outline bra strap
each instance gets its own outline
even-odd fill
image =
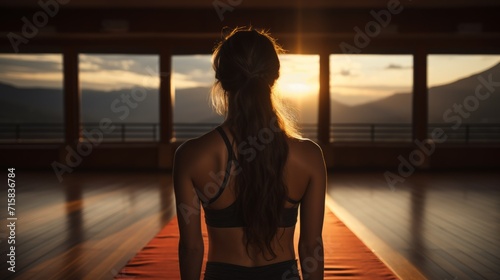
[[[216,129],[219,133],[223,139],[225,143],[226,147],[228,151],[228,160],[232,160],[234,156],[233,151],[233,149],[228,137],[222,128],[223,127],[218,126]]]
[[[234,157],[232,146],[226,134],[223,129],[219,126],[216,129],[219,133],[224,141],[227,149],[228,151],[228,161],[223,181],[217,194],[206,203],[207,205],[212,203],[213,202],[218,199],[224,190],[228,182],[232,167],[232,161]]]
[[[291,203],[292,204],[299,204],[300,202],[300,200],[298,201],[292,199],[288,197],[287,196],[287,201]]]

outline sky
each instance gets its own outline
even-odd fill
[[[80,80],[82,88],[101,90],[115,90],[123,88],[139,87],[150,88],[159,88],[160,83],[159,62],[159,55],[107,55],[79,54],[79,60]]]
[[[291,108],[291,113],[294,113],[297,119],[312,122],[308,118],[316,115],[317,101],[317,97],[319,93],[319,55],[290,55],[286,54],[280,56],[280,78],[275,86],[276,92],[287,101]],[[172,57],[173,83],[174,88],[179,89],[184,89],[194,87],[211,87],[214,81],[214,73],[211,64],[211,55],[178,55]],[[315,101],[312,106],[305,106],[302,101],[306,98],[311,98]],[[307,103],[311,105],[311,100]]]
[[[280,92],[290,92],[290,94],[299,95],[317,94],[319,87],[319,55],[281,55],[280,58],[281,69],[280,73],[281,77],[276,86]],[[212,69],[210,55],[179,55],[172,58],[173,79],[174,87],[181,89],[192,87],[211,86],[214,80],[214,73]]]
[[[62,88],[62,81],[63,77],[62,72],[62,55],[58,54],[0,54],[0,82],[6,83],[20,87],[33,87],[56,88]]]
[[[356,105],[368,102],[398,93],[411,93],[412,83],[413,64],[411,55],[353,55],[339,54],[330,56],[330,87],[331,97],[336,100],[348,105]]]
[[[500,63],[500,55],[430,55],[428,58],[428,81],[429,85],[433,86],[446,84],[454,81],[458,77],[466,77],[483,71]]]
[[[412,86],[413,63],[411,55],[350,55],[340,54],[330,56],[330,78],[332,98],[349,105],[357,105],[398,93],[410,93]],[[125,55],[79,54],[80,83],[83,89],[111,90],[136,86],[151,88],[159,88],[159,55]],[[0,54],[0,82],[8,83],[20,87],[62,88],[62,54]],[[281,64],[280,78],[276,88],[284,97],[293,97],[298,103],[305,98],[310,98],[318,94],[319,86],[319,55],[296,55],[288,54],[280,56]],[[429,55],[428,60],[428,77],[429,87],[436,85],[445,84],[484,70],[500,62],[500,55]],[[210,55],[173,56],[173,84],[177,89],[212,85],[214,79]]]

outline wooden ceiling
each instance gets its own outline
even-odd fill
[[[47,20],[46,24],[38,30],[36,36],[19,45],[20,51],[38,51],[42,48],[60,48],[66,46],[77,46],[81,49],[101,51],[123,49],[140,52],[149,51],[153,52],[169,47],[175,51],[188,53],[211,49],[216,39],[220,38],[222,28],[249,25],[270,30],[289,51],[316,53],[319,46],[330,51],[337,51],[341,42],[353,44],[358,33],[356,28],[366,30],[368,24],[375,20],[373,13],[384,10],[389,3],[398,2],[405,10],[391,16],[390,24],[380,30],[380,36],[374,36],[364,52],[407,52],[419,45],[424,45],[435,51],[478,52],[497,53],[500,48],[500,26],[497,21],[500,10],[500,0],[353,0],[349,1],[331,0],[152,0],[121,1],[117,0],[41,0],[45,2],[61,2],[58,12]],[[12,43],[7,36],[14,33],[20,36],[25,28],[24,18],[31,22],[34,16],[41,13],[42,9],[36,0],[0,0],[0,52],[13,52]],[[232,6],[231,10],[225,11],[222,19],[214,6],[222,3]]]
[[[213,8],[214,2],[218,1],[242,8],[295,8],[299,7],[308,8],[368,8],[385,7],[390,0],[296,0],[139,0],[68,0],[69,2],[65,6],[73,8]],[[401,4],[408,7],[421,8],[449,8],[472,7],[500,7],[500,1],[496,0],[400,0]],[[30,8],[37,7],[39,1],[27,0],[0,0],[0,7],[11,7]]]

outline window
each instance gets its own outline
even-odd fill
[[[200,136],[223,122],[223,117],[217,114],[212,108],[210,104],[210,91],[214,81],[214,72],[211,65],[211,55],[176,55],[172,57],[172,80],[174,91],[174,108],[173,112],[174,132],[174,136],[175,140],[180,141]]]
[[[211,55],[178,55],[173,57],[173,84],[175,89],[174,122],[174,135],[177,141],[199,136],[220,124],[224,118],[215,113],[210,104],[210,91],[214,81],[214,72],[211,65]],[[280,77],[275,86],[276,91],[284,102],[290,108],[298,123],[299,130],[305,137],[316,138],[317,114],[319,87],[319,55],[280,55],[281,64]]]
[[[447,136],[447,142],[483,142],[500,141],[500,97],[499,93],[500,69],[500,55],[428,55],[428,69],[429,133],[437,127],[443,129]]]
[[[82,128],[88,131],[99,129],[101,122],[105,122],[111,128],[104,133],[103,141],[124,142],[146,142],[159,140],[159,55],[96,54],[79,54],[79,65],[81,93],[81,114]]]
[[[318,103],[319,97],[319,55],[304,55],[286,54],[280,56],[280,76],[276,86],[277,91],[281,96],[283,100],[290,108],[297,121],[299,131],[303,137],[310,138],[316,141],[317,137]]]
[[[63,101],[63,89],[62,54],[0,54],[0,141],[7,142],[62,142],[64,138]]]
[[[330,58],[330,85],[331,107],[331,121],[332,125],[331,136],[331,141],[369,141],[373,142],[388,141],[397,141],[402,142],[411,141],[412,90],[413,84],[413,55],[358,55],[332,54]]]

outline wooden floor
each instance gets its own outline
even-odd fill
[[[18,219],[16,241],[16,272],[13,274],[7,271],[5,259],[7,246],[2,239],[1,266],[0,279],[112,279],[119,271],[175,214],[173,206],[174,198],[170,175],[151,173],[95,173],[77,172],[65,177],[61,184],[53,173],[25,173],[18,171],[16,175],[17,181],[17,195],[16,199]],[[6,206],[2,194],[0,218],[5,222]]]
[[[434,173],[414,174],[400,184],[393,191],[388,185],[382,172],[360,173],[338,173],[330,174],[328,194],[338,204],[394,251],[405,258],[430,279],[454,280],[463,279],[500,279],[500,174],[484,172]]]
[[[19,169],[16,173],[16,273],[7,272],[6,259],[7,249],[6,239],[7,235],[6,226],[1,229],[0,279],[110,279],[174,216],[173,193],[170,174],[118,172],[101,173],[77,171],[65,176],[61,184],[52,172],[24,172]],[[387,186],[382,172],[362,173],[335,173],[330,174],[328,192],[332,199],[390,248],[408,260],[430,279],[500,279],[500,175],[486,172],[434,173],[414,174],[393,191]],[[0,217],[7,225],[6,189],[2,188],[5,193],[0,196]],[[0,175],[6,177],[6,172],[2,171]]]

